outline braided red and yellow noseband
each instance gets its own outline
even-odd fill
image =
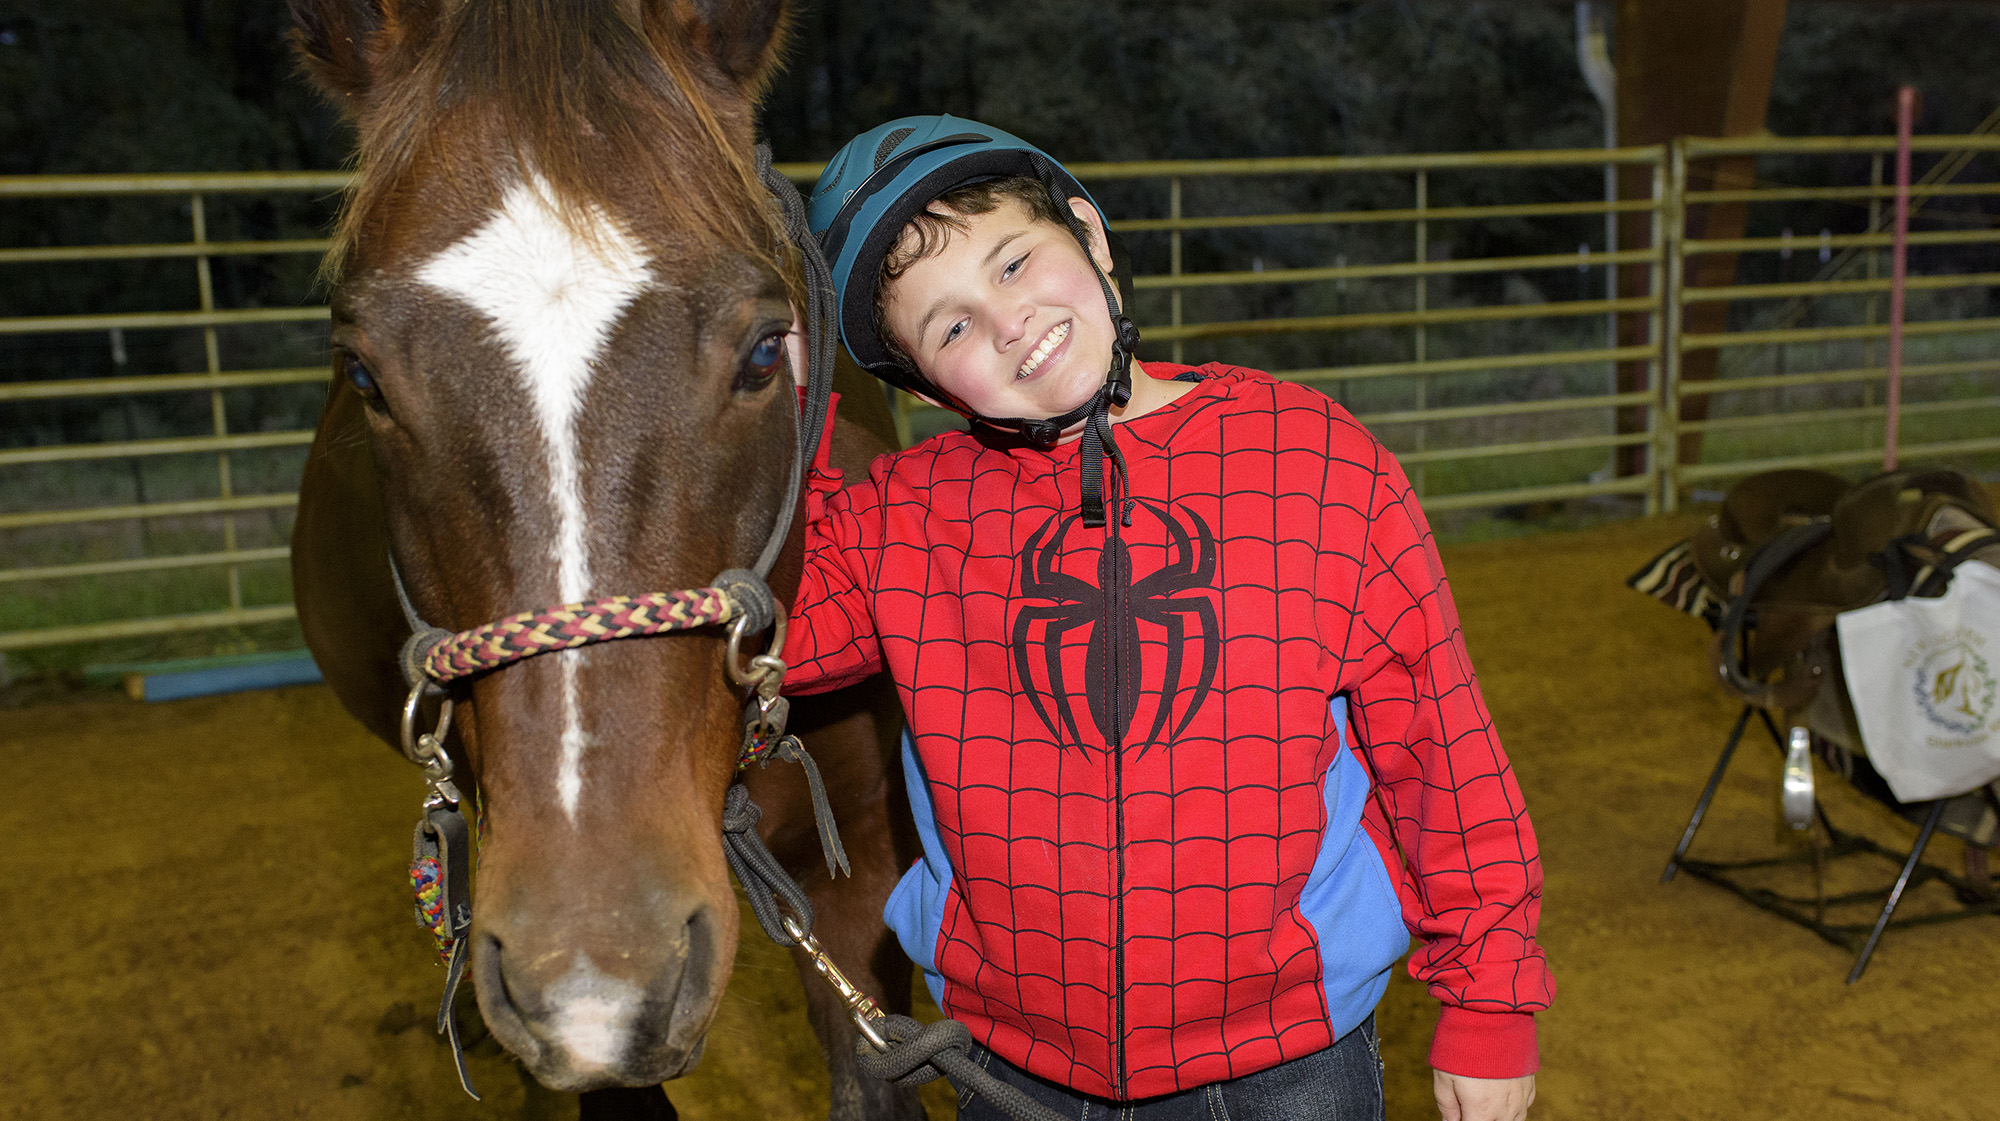
[[[614,597],[529,611],[451,635],[431,648],[423,663],[424,674],[441,685],[544,653],[613,640],[726,624],[742,612],[719,585],[668,592]]]

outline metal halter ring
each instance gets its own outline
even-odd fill
[[[766,652],[744,660],[741,651],[744,640],[749,637],[750,620],[747,615],[739,614],[730,622],[724,665],[731,679],[738,684],[750,689],[767,698],[776,696],[788,667],[775,653],[782,650],[786,634],[786,615],[780,606],[774,613],[771,641]]]
[[[451,727],[454,702],[448,693],[443,696],[437,725],[431,732],[419,734],[416,728],[423,698],[438,691],[436,686],[427,681],[420,681],[411,691],[404,705],[400,724],[402,751],[409,760],[423,767],[428,777],[435,779],[449,779],[452,765],[443,748],[444,739]],[[434,747],[426,750],[424,740],[429,740]],[[441,769],[443,774],[432,776],[431,771]]]

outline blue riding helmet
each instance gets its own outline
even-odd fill
[[[881,125],[854,138],[827,164],[809,200],[808,222],[820,242],[831,271],[843,343],[859,364],[892,385],[945,403],[972,419],[1019,431],[1037,443],[1050,443],[1102,398],[1121,405],[1129,393],[1129,358],[1138,333],[1123,316],[1110,280],[1099,274],[1119,341],[1104,392],[1072,413],[1043,421],[976,416],[922,376],[896,362],[876,332],[873,303],[882,262],[910,219],[941,194],[970,182],[1019,174],[1039,180],[1048,188],[1060,214],[1070,216],[1068,198],[1080,197],[1097,206],[1087,191],[1058,162],[1034,146],[999,129],[960,118],[940,115],[904,117]],[[1087,231],[1071,216],[1069,226],[1089,257]]]

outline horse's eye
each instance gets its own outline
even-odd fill
[[[768,375],[783,357],[785,336],[782,332],[765,336],[756,343],[749,355],[749,363],[759,374]]]
[[[759,337],[748,352],[735,379],[734,391],[740,393],[756,393],[767,387],[784,360],[786,333],[780,330]]]
[[[371,372],[359,358],[351,354],[345,354],[341,360],[342,372],[354,389],[365,397],[377,401],[382,394]]]

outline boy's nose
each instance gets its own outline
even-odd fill
[[[1004,351],[1018,344],[1029,332],[1033,314],[1032,309],[1024,304],[1010,307],[996,317],[1001,325],[1001,329],[996,333],[996,341],[998,348]]]

